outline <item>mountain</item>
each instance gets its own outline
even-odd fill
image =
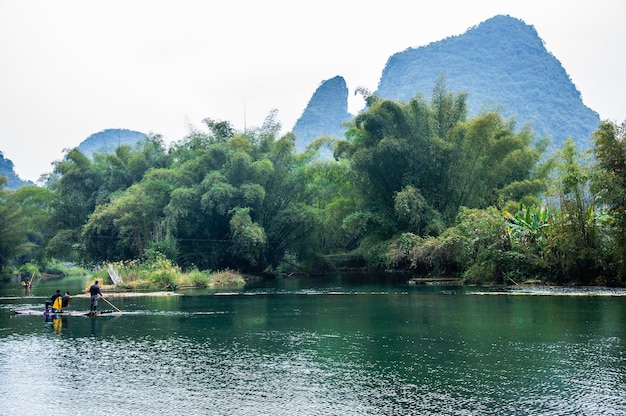
[[[419,92],[429,98],[436,78],[445,73],[449,92],[468,92],[468,109],[471,116],[483,110],[499,110],[504,117],[514,117],[520,126],[529,122],[538,137],[550,136],[557,147],[568,138],[572,138],[583,148],[589,148],[589,136],[598,127],[600,119],[598,114],[583,104],[581,95],[558,60],[546,50],[543,42],[533,27],[516,18],[500,15],[487,20],[459,36],[455,36],[414,49],[408,49],[390,57],[383,71],[378,87],[377,93],[380,97],[407,101]]]
[[[292,130],[296,137],[296,150],[301,151],[311,142],[317,138],[327,135],[338,138],[344,138],[345,128],[341,124],[354,118],[348,111],[348,90],[344,77],[337,76],[321,83],[314,93],[303,113],[294,126]]]
[[[93,153],[110,153],[114,152],[116,148],[122,145],[128,145],[133,147],[140,141],[146,138],[145,134],[135,131],[124,129],[107,129],[91,135],[79,144],[78,149],[87,156],[92,157]],[[30,185],[34,185],[34,182],[21,180],[14,170],[14,166],[12,161],[4,158],[3,154],[0,150],[0,176],[6,176],[8,179],[8,183],[5,189],[17,189],[23,186]]]
[[[78,149],[87,156],[91,157],[95,153],[113,153],[118,146],[127,145],[134,147],[136,143],[146,138],[146,135],[140,132],[124,129],[107,129],[91,135],[79,144]]]
[[[0,176],[5,176],[8,180],[7,184],[3,189],[17,189],[23,186],[30,185],[34,185],[34,183],[30,181],[24,181],[15,173],[14,169],[14,165],[12,161],[8,159],[4,158],[3,154],[0,150]]]
[[[445,74],[448,92],[466,92],[469,116],[473,116],[483,111],[498,110],[503,117],[515,119],[519,128],[529,123],[538,138],[548,137],[552,138],[552,148],[558,148],[568,138],[572,138],[580,149],[588,149],[591,143],[590,134],[598,128],[600,119],[597,113],[584,105],[581,95],[556,57],[547,51],[541,38],[533,27],[516,18],[500,15],[487,20],[459,35],[450,37],[418,48],[409,48],[390,57],[384,68],[375,94],[383,98],[406,101],[420,94],[429,100],[437,78]],[[308,124],[296,124],[298,131],[294,130],[303,148],[319,131],[328,134],[336,127],[337,121],[345,117],[344,92],[334,91],[334,96],[326,96],[326,101],[312,99],[303,114],[328,114],[328,119],[310,117]],[[329,115],[332,108],[337,112]]]

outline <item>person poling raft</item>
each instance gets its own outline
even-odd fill
[[[118,312],[122,312],[105,298],[102,294],[100,286],[98,284],[98,280],[96,280],[94,284],[90,286],[89,290],[90,296],[90,314],[96,315],[97,313],[98,300],[101,298]]]
[[[64,311],[63,309],[68,307],[72,300],[72,298],[67,290],[63,296],[60,290],[57,290],[50,300],[46,300],[45,305],[44,316],[62,315],[69,316],[74,316],[83,315],[93,316],[105,314],[109,314],[115,312],[121,312],[121,310],[111,303],[103,296],[97,279],[94,284],[90,286],[89,290],[90,298],[90,312],[76,312]],[[13,310],[12,308],[11,313],[15,314],[30,315],[41,314],[41,311],[27,309],[19,310]],[[98,301],[99,297],[115,310],[109,310],[97,311]]]

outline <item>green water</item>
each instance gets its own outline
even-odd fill
[[[14,285],[0,286],[0,413],[8,415],[34,415],[65,408],[73,415],[478,415],[598,415],[626,415],[626,296],[494,295],[477,288],[409,286],[400,278],[372,278],[365,283],[355,278],[337,277],[324,279],[281,279],[234,292],[191,291],[179,296],[109,298],[124,313],[97,317],[65,317],[50,323],[41,316],[11,316],[11,308],[39,307],[60,283],[45,283],[26,294]],[[87,298],[75,298],[72,307],[76,310],[88,309]],[[73,294],[83,286],[77,282]]]

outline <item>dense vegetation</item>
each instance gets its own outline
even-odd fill
[[[44,188],[30,186],[14,191],[0,189],[0,265],[5,273],[27,264],[40,264],[56,259],[88,265],[106,262],[154,260],[188,271],[232,269],[255,274],[274,274],[293,269],[318,274],[340,266],[411,270],[416,275],[459,276],[470,282],[493,283],[539,279],[549,282],[587,284],[624,284],[626,280],[626,165],[625,125],[602,121],[594,135],[593,155],[579,152],[570,139],[555,154],[546,154],[547,142],[535,140],[531,129],[515,130],[515,124],[493,111],[467,118],[467,95],[448,92],[443,77],[437,83],[429,102],[419,95],[404,103],[366,95],[368,108],[352,121],[345,138],[333,142],[334,160],[319,160],[316,152],[328,137],[297,153],[292,132],[278,138],[280,126],[272,112],[261,127],[238,132],[228,122],[205,119],[206,131],[195,131],[167,148],[159,136],[151,135],[134,147],[122,145],[112,154],[95,153],[92,160],[75,148],[55,164]]]

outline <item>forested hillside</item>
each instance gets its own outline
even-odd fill
[[[538,137],[550,136],[555,147],[560,147],[568,138],[572,138],[580,149],[589,149],[591,133],[598,127],[600,120],[598,114],[584,105],[581,95],[556,57],[549,52],[534,28],[515,18],[507,16],[496,16],[470,29],[462,35],[452,37],[417,48],[409,48],[390,57],[382,73],[377,92],[381,97],[406,101],[419,93],[428,97],[435,79],[445,72],[448,88],[453,91],[468,93],[468,109],[470,114],[477,114],[484,110],[498,110],[505,118],[514,117],[520,127],[528,122]]]
[[[142,262],[160,288],[169,284],[173,270],[234,270],[252,274],[325,273],[341,267],[408,270],[419,276],[456,276],[473,283],[502,283],[532,279],[571,284],[626,284],[626,195],[626,150],[624,146],[626,126],[605,122],[594,132],[593,163],[569,141],[550,157],[545,158],[546,142],[535,140],[531,129],[519,130],[495,111],[468,116],[466,94],[448,92],[441,77],[428,100],[417,96],[405,103],[367,95],[368,108],[350,123],[344,139],[334,141],[334,159],[320,160],[312,147],[303,153],[295,150],[296,137],[291,133],[280,136],[280,125],[271,113],[262,127],[236,131],[229,122],[204,119],[206,130],[197,130],[167,148],[159,136],[149,136],[134,146],[122,145],[112,153],[95,153],[91,159],[76,147],[55,163],[45,188],[30,186],[11,191],[0,188],[0,270],[58,259],[89,265],[105,262]]]
[[[486,68],[475,85],[468,81],[459,92],[450,85],[465,79],[454,72],[443,75],[433,63],[428,93],[405,91],[411,98],[390,99],[378,94],[359,88],[368,106],[345,125],[345,135],[316,141],[332,145],[333,158],[321,159],[315,145],[300,151],[296,134],[283,134],[273,111],[261,126],[238,131],[228,122],[204,118],[204,127],[167,146],[161,136],[129,132],[130,143],[122,144],[125,131],[106,131],[91,137],[87,148],[73,148],[55,162],[44,187],[27,186],[13,191],[0,179],[0,271],[42,267],[54,258],[92,266],[104,262],[141,263],[161,288],[171,284],[171,271],[231,270],[258,275],[301,273],[321,274],[346,267],[409,271],[416,276],[455,276],[472,283],[505,283],[539,279],[551,283],[626,285],[626,123],[601,122],[588,133],[593,157],[572,139],[550,143],[537,137],[536,127],[513,122],[500,106],[471,110],[476,101],[470,87],[479,88],[483,101],[490,81],[493,94],[505,88],[522,110],[545,112],[546,119],[555,119],[566,129],[579,127],[569,110],[584,107],[571,81],[558,93],[537,72],[567,77],[563,69],[537,57],[548,55],[533,29],[514,18],[496,17],[461,36],[430,45],[434,64],[442,56],[436,50],[451,43],[457,52],[446,59],[459,62],[479,75],[478,67],[497,66],[493,56],[482,56],[481,51],[501,49],[499,56],[516,56],[506,71]],[[306,111],[311,121],[333,120],[333,130],[347,113],[345,80],[338,76],[321,85]],[[422,52],[410,50],[392,57],[384,75],[406,69],[390,78],[412,80],[411,65],[401,65],[405,58]],[[551,101],[528,84],[526,78],[552,93]],[[521,105],[526,90],[532,91],[537,101]],[[471,58],[461,50],[474,50]],[[476,45],[490,43],[486,50]]]
[[[409,48],[390,57],[381,75],[376,95],[393,100],[408,101],[419,93],[427,99],[436,80],[445,75],[449,91],[468,93],[468,114],[476,115],[483,111],[497,110],[505,118],[515,118],[518,130],[529,124],[537,138],[549,137],[552,141],[551,150],[560,147],[568,138],[572,138],[579,149],[588,149],[591,145],[591,133],[599,126],[599,115],[584,105],[581,95],[556,57],[547,51],[535,28],[515,18],[507,16],[496,16],[459,35],[416,48]],[[338,126],[345,117],[352,117],[347,112],[347,92],[338,86],[340,76],[324,83],[316,92],[293,129],[299,150],[323,134],[342,138],[346,129]],[[326,86],[332,81],[335,87]]]
[[[34,184],[30,181],[24,181],[18,176],[14,170],[14,165],[12,161],[5,158],[2,152],[0,150],[0,176],[3,176],[7,178],[6,189],[17,189],[22,186]]]
[[[323,82],[316,90],[300,118],[297,121],[292,131],[296,136],[296,149],[302,151],[310,143],[317,138],[328,135],[338,138],[343,137],[346,127],[342,124],[354,118],[348,111],[348,89],[344,78],[337,76]],[[322,150],[329,157],[331,152],[327,150]]]
[[[140,132],[124,129],[107,129],[91,135],[79,144],[78,149],[86,155],[91,157],[95,153],[112,153],[120,146],[125,145],[134,146],[140,141],[146,138],[146,135]]]

